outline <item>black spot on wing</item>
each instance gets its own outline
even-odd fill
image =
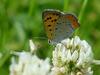
[[[51,27],[51,25],[48,25],[48,27]]]
[[[55,28],[56,31],[58,28]]]
[[[49,31],[52,31],[52,29],[49,29]]]
[[[57,19],[54,19],[54,21],[57,21]]]

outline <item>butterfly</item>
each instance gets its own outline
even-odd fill
[[[56,44],[62,41],[62,40],[71,36],[77,27],[78,28],[80,26],[77,18],[74,14],[60,12],[59,10],[49,9],[47,9],[45,10],[44,11],[42,14],[42,17],[43,21],[47,36],[48,37],[49,43],[54,44]]]

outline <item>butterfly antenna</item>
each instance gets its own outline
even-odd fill
[[[45,37],[33,37],[33,39],[48,39]]]

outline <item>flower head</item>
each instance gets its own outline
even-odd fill
[[[57,44],[54,51],[53,52],[53,65],[54,65],[53,69],[54,75],[92,75],[93,73],[93,71],[91,69],[91,63],[93,59],[93,54],[91,48],[91,46],[84,40],[79,40],[81,39],[77,36],[74,38],[70,39],[66,39]]]
[[[13,54],[18,56],[18,62],[15,57],[12,57],[10,68],[10,75],[50,75],[51,74],[50,71],[51,66],[49,62],[49,58],[47,58],[44,60],[38,58],[35,54],[33,56],[31,52],[16,52]],[[32,44],[32,40],[30,46],[31,48],[30,49],[34,51],[35,47],[33,43]]]

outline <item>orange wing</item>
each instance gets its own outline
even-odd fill
[[[50,9],[46,10],[42,13],[42,15],[43,20],[45,27],[46,33],[49,40],[52,40],[54,38],[54,34],[55,26],[57,21],[61,15],[61,13],[60,12],[56,10],[57,11]]]
[[[72,28],[75,29],[79,27],[80,25],[76,16],[72,14],[66,14],[66,18],[71,22],[72,22]]]

